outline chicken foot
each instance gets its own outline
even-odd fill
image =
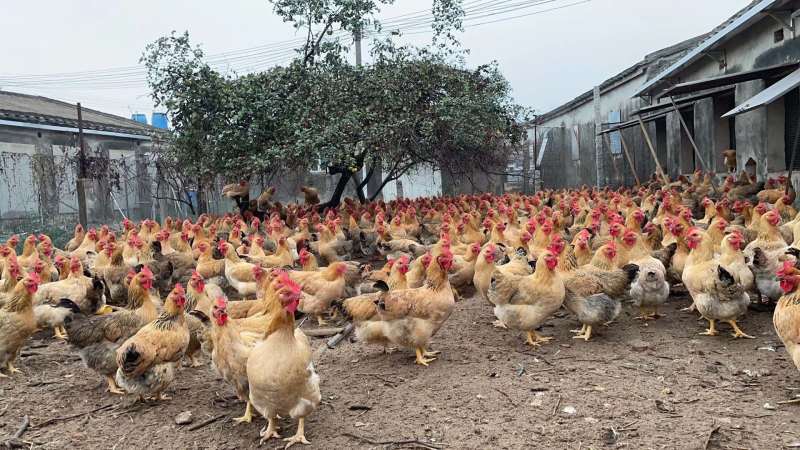
[[[585,332],[587,325],[583,324],[581,328],[579,329],[574,329],[570,330],[571,333],[582,334]]]
[[[436,359],[435,357],[431,358],[426,358],[425,356],[426,349],[419,347],[415,349],[416,357],[415,363],[424,366],[428,366],[430,362],[434,361]]]
[[[493,326],[497,328],[507,329],[507,326],[502,321],[498,319],[493,322]]]
[[[118,395],[125,395],[126,393],[118,387],[115,380],[113,376],[107,375],[109,376],[106,376],[107,385],[107,389],[110,393]]]
[[[322,315],[316,315],[316,318],[318,322],[318,326],[322,327],[325,326],[329,325],[330,322],[329,322],[324,319]]]
[[[734,338],[740,338],[755,339],[755,337],[747,334],[742,331],[738,326],[735,320],[730,320],[732,321],[728,321],[728,322],[734,330],[734,334],[733,332],[732,335]]]
[[[552,337],[539,335],[535,330],[527,331],[527,335],[526,342],[534,347],[538,347],[545,343],[553,340],[554,338]]]
[[[246,404],[246,409],[244,415],[240,417],[235,418],[232,420],[238,423],[251,423],[253,417],[252,404],[248,401]]]
[[[260,432],[261,439],[259,443],[259,446],[273,437],[279,439],[282,437],[278,433],[278,428],[275,424],[275,418],[267,418],[268,423],[266,427],[262,428]]]
[[[716,320],[714,319],[707,319],[709,323],[709,327],[705,332],[699,333],[701,335],[714,336],[718,335],[718,331],[716,329]]]
[[[635,318],[643,321],[655,320],[663,316],[657,313],[658,308],[654,307],[650,313],[646,307],[640,307],[640,315]]]
[[[681,311],[690,312],[692,312],[696,310],[696,305],[695,307],[694,301],[691,305],[685,308],[682,308]]]
[[[584,325],[585,329],[582,333],[572,337],[574,338],[572,339],[583,339],[586,341],[590,340],[592,331],[592,326],[590,325]]]
[[[58,326],[53,329],[53,333],[55,338],[63,340],[67,340],[68,338],[67,333],[63,326]]]
[[[20,373],[21,371],[15,367],[13,365],[13,361],[8,361],[7,364],[7,369],[9,374],[11,374]]]
[[[295,435],[291,437],[283,439],[288,444],[283,448],[287,449],[290,448],[293,444],[299,443],[307,445],[312,444],[304,437],[304,420],[306,420],[302,417],[298,419],[298,426],[297,431]]]

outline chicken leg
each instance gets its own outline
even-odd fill
[[[106,376],[106,379],[108,387],[107,389],[110,393],[118,395],[125,395],[125,392],[120,389],[116,383],[114,377],[109,375],[110,376]]]
[[[322,315],[316,315],[317,320],[318,322],[318,326],[323,327],[321,326],[325,326],[329,324],[329,322],[324,319]]]
[[[434,361],[437,358],[432,358],[426,359],[425,356],[425,351],[423,348],[419,347],[415,349],[416,355],[416,361],[415,359],[416,364],[422,365],[424,366],[428,366],[430,362]]]
[[[539,335],[535,330],[527,331],[527,340],[526,338],[527,343],[534,347],[538,347],[545,343],[553,340],[554,338],[552,337]]]
[[[592,326],[590,325],[585,325],[585,331],[580,334],[573,336],[573,339],[583,339],[587,342],[591,337],[592,330]]]
[[[709,327],[705,332],[699,333],[701,335],[714,336],[718,335],[718,332],[715,327],[716,321],[715,319],[707,319],[709,323]]]
[[[650,320],[655,320],[659,317],[657,313],[657,307],[654,308],[651,314],[646,307],[640,306],[640,315],[635,318],[646,322]]]
[[[252,404],[248,401],[246,405],[246,409],[244,415],[240,417],[234,418],[233,420],[238,423],[251,423],[252,421],[253,415],[252,408]]]
[[[310,445],[310,442],[305,438],[304,433],[304,418],[298,418],[298,426],[297,431],[295,435],[291,437],[283,439],[287,444],[284,449],[290,448],[293,444],[300,443]]]
[[[65,329],[61,326],[58,326],[53,329],[53,333],[55,338],[63,340],[67,340],[68,337]]]
[[[13,366],[13,362],[11,361],[10,360],[7,364],[7,369],[9,373],[9,374],[20,373],[21,371]]]
[[[500,320],[498,319],[493,322],[493,326],[497,328],[507,329],[507,326]]]
[[[748,335],[741,330],[738,326],[735,320],[730,320],[732,321],[728,321],[728,322],[734,330],[734,334],[733,332],[732,335],[734,338],[740,338],[755,339],[755,337],[750,335]]]
[[[261,440],[260,441],[259,446],[273,437],[279,439],[282,437],[277,433],[278,429],[275,423],[275,418],[267,418],[268,423],[267,426],[260,431]]]
[[[571,333],[582,334],[585,332],[587,325],[583,324],[581,328],[580,329],[576,329],[570,330]]]

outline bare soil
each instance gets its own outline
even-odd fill
[[[306,435],[316,449],[369,448],[425,448],[490,449],[546,448],[715,449],[729,448],[778,449],[800,441],[800,405],[777,404],[800,393],[800,376],[774,334],[770,313],[751,312],[740,324],[755,340],[733,340],[724,325],[718,337],[697,336],[706,326],[694,314],[678,310],[689,303],[684,299],[672,299],[660,321],[641,324],[628,306],[618,320],[588,343],[572,339],[569,330],[578,326],[566,312],[545,325],[542,332],[557,339],[540,349],[530,349],[518,333],[492,328],[493,315],[488,305],[474,297],[461,303],[437,336],[433,347],[443,353],[427,368],[414,365],[411,353],[400,351],[384,355],[382,348],[344,341],[334,350],[324,350],[325,339],[314,339],[317,369],[322,379],[323,405],[307,420]],[[10,380],[0,380],[0,443],[15,432],[26,414],[32,425],[21,437],[35,448],[208,448],[257,448],[263,418],[241,426],[230,421],[244,411],[229,387],[216,377],[210,364],[199,368],[184,368],[168,393],[174,399],[156,404],[135,404],[132,397],[122,398],[105,393],[105,382],[84,366],[67,345],[53,341],[49,335],[39,334],[28,344],[18,365],[23,372]],[[183,411],[192,411],[193,424],[176,426],[174,418]],[[297,425],[284,420],[281,434],[293,434]],[[274,439],[262,448],[283,448]],[[218,420],[193,430],[212,417]]]

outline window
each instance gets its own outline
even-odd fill
[[[774,42],[776,43],[780,42],[784,40],[784,29],[782,28],[774,32]]]

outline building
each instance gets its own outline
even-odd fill
[[[785,171],[789,164],[800,117],[800,71],[800,44],[797,38],[800,0],[756,0],[708,33],[646,56],[643,60],[571,101],[540,116],[535,123],[536,153],[545,188],[583,185],[632,185],[639,179],[649,178],[657,169],[656,162],[671,177],[701,169],[724,173],[722,150],[736,149],[738,170],[747,169],[762,179],[771,174]]]
[[[0,91],[0,171],[3,175],[0,185],[0,227],[5,229],[14,228],[14,224],[33,221],[45,224],[73,224],[77,221],[78,205],[76,190],[79,157],[77,105],[48,98],[5,91]],[[125,216],[135,218],[150,216],[153,210],[151,191],[152,175],[148,157],[158,147],[157,130],[147,125],[125,118],[90,109],[82,108],[82,119],[86,165],[90,180],[86,185],[87,209],[90,222],[105,222]]]

